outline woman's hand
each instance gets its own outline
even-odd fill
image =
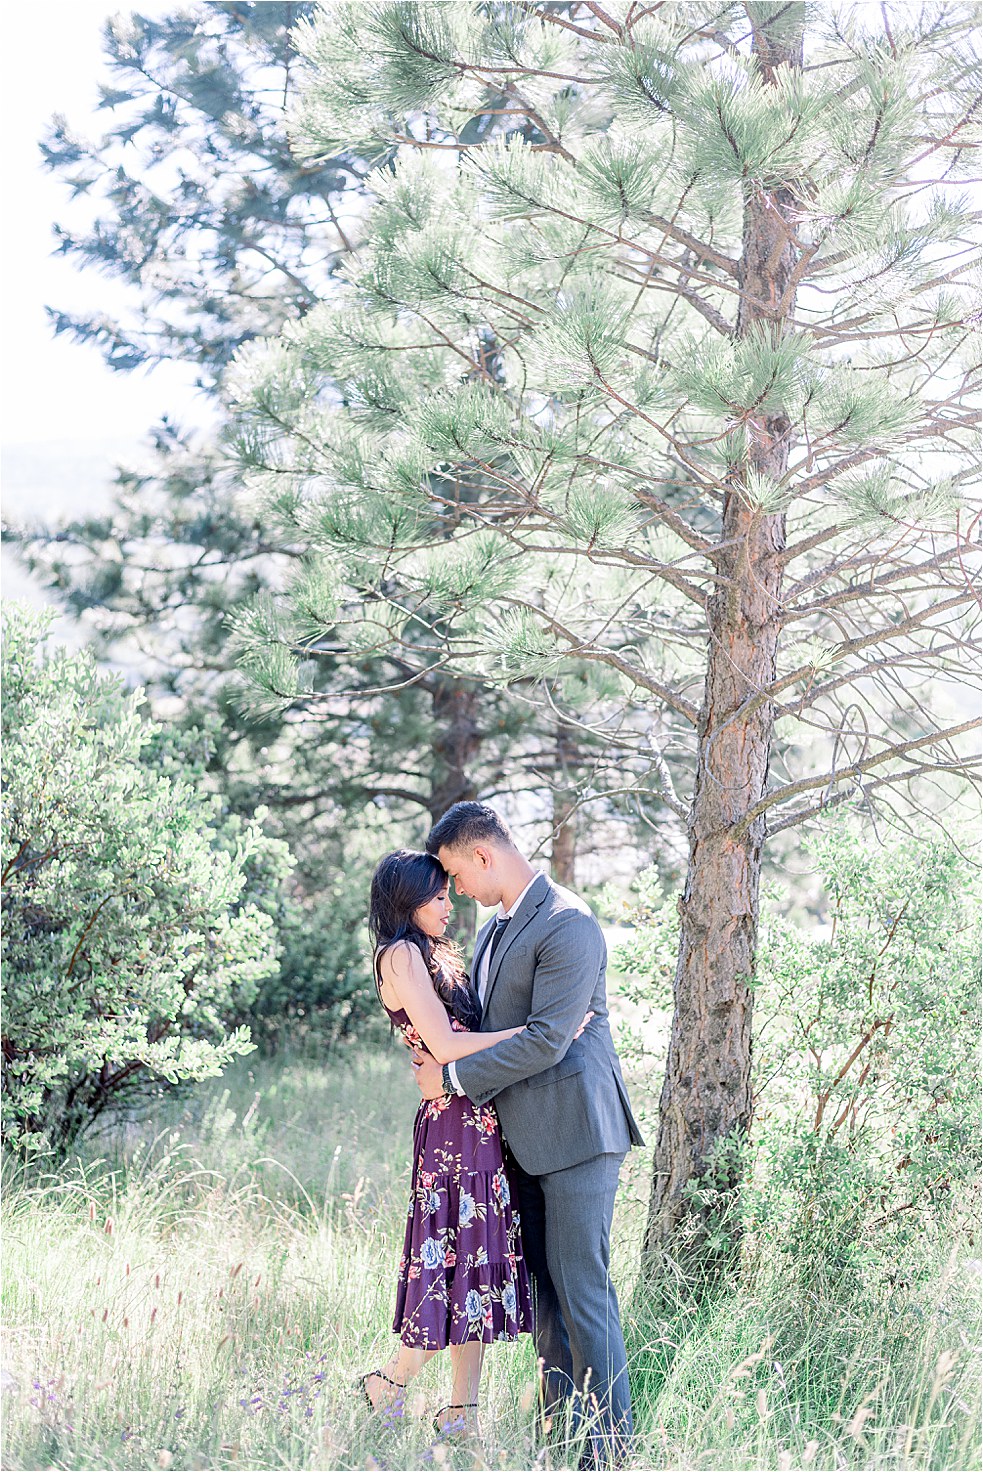
[[[596,1014],[592,1011],[588,1011],[585,1015],[583,1021],[574,1035],[574,1039],[579,1038]]]

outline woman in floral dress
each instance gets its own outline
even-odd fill
[[[400,1335],[401,1345],[385,1366],[362,1377],[363,1391],[373,1410],[401,1409],[406,1384],[440,1349],[449,1348],[453,1379],[450,1403],[437,1413],[438,1432],[475,1431],[477,1394],[485,1345],[494,1340],[513,1340],[532,1329],[529,1287],[496,1112],[459,1095],[421,1102],[414,1126],[411,1194],[403,1253],[399,1267],[394,1331]],[[426,854],[403,850],[385,856],[372,880],[369,924],[375,943],[375,973],[381,1001],[395,1030],[410,1048],[429,1051],[441,1064],[466,1057],[522,1030],[478,1034],[479,1008],[456,947],[444,936],[451,910],[447,875],[437,860]]]

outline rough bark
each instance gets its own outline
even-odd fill
[[[476,687],[454,680],[437,680],[432,690],[432,712],[436,730],[431,747],[433,761],[431,789],[428,800],[431,823],[435,823],[455,802],[474,800],[477,794],[473,776],[482,743],[482,730],[479,718],[481,692]],[[476,912],[473,902],[456,896],[449,931],[463,945],[474,935]]]
[[[681,936],[674,986],[674,1012],[654,1162],[654,1178],[645,1241],[646,1264],[654,1271],[664,1250],[710,1277],[731,1257],[735,1237],[726,1231],[726,1206],[738,1181],[739,1157],[727,1144],[745,1139],[751,1122],[751,1057],[752,983],[757,939],[764,818],[742,822],[765,791],[774,719],[772,705],[764,703],[746,717],[734,715],[748,695],[774,679],[778,644],[784,516],[750,509],[740,479],[736,477],[723,505],[718,569],[727,579],[708,604],[708,664],[698,730],[698,768],[689,823],[689,866],[680,908]],[[794,292],[785,293],[799,256],[791,237],[795,200],[790,188],[746,189],[740,282],[744,290],[737,325],[739,337],[766,323],[777,336],[794,307]],[[775,7],[781,22],[772,25],[765,6],[748,7],[755,25],[754,46],[765,79],[771,81],[776,64],[802,65],[802,6]],[[748,419],[748,467],[780,480],[788,465],[791,425],[783,415],[751,414]],[[691,1195],[694,1185],[712,1192],[701,1203]]]
[[[576,888],[576,795],[568,790],[554,789],[552,807],[553,834],[551,848],[551,871],[553,879],[559,884],[569,888]]]
[[[577,823],[577,799],[571,767],[571,759],[575,754],[570,731],[563,724],[557,724],[555,736],[552,806],[551,875],[556,882],[571,889],[575,888],[576,876]]]

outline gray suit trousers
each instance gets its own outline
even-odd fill
[[[531,1176],[512,1159],[520,1208],[523,1252],[532,1280],[536,1350],[544,1369],[545,1415],[557,1417],[572,1399],[574,1431],[588,1423],[587,1458],[596,1466],[618,1465],[626,1455],[633,1427],[625,1348],[616,1293],[609,1273],[610,1228],[622,1154],[605,1154],[556,1172]]]

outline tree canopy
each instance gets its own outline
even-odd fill
[[[851,799],[903,815],[903,802],[943,807],[977,769],[963,738],[979,722],[955,689],[964,681],[978,596],[967,569],[979,521],[965,495],[976,473],[977,345],[969,130],[978,105],[974,20],[968,7],[929,4],[894,17],[864,6],[808,11],[802,4],[502,5],[343,3],[321,9],[296,32],[307,68],[292,126],[298,155],[315,162],[346,145],[377,156],[359,245],[327,298],[273,342],[241,349],[228,383],[240,407],[239,461],[268,523],[301,554],[288,594],[238,617],[238,636],[258,700],[317,706],[318,650],[340,638],[486,682],[538,681],[545,697],[594,729],[629,735],[689,845],[672,1043],[660,1127],[650,1243],[654,1251],[686,1214],[688,1194],[724,1141],[747,1130],[751,998],[761,857],[766,841]]]

